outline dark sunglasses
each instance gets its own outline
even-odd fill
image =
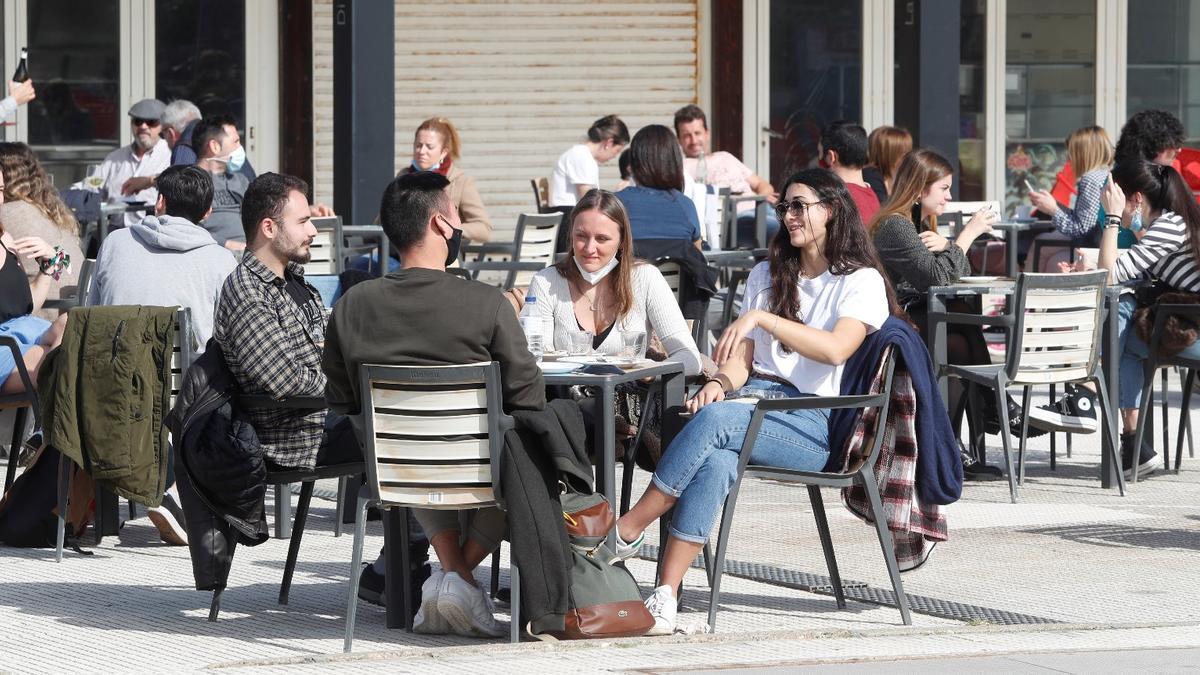
[[[154,119],[132,118],[132,122],[133,126],[137,127],[143,125],[143,124],[151,128],[156,127],[160,124],[159,120]]]
[[[777,217],[782,220],[790,211],[794,211],[800,215],[805,216],[810,208],[818,204],[823,203],[823,199],[812,203],[805,202],[798,198],[789,202],[783,201],[779,201],[774,207]]]

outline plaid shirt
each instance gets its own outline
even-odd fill
[[[893,380],[888,417],[885,421],[884,434],[875,468],[880,493],[897,560],[903,570],[905,564],[919,561],[928,542],[940,542],[948,539],[948,528],[945,513],[940,505],[920,503],[915,486],[915,479],[918,449],[916,438],[916,397],[909,374],[897,367]],[[875,426],[880,408],[870,408],[860,415],[849,440],[843,470],[848,473],[861,465],[869,448],[866,430]],[[870,506],[864,489],[858,484],[841,490],[842,499],[847,509],[863,520],[872,523]],[[882,387],[882,372],[878,372],[873,382],[870,393],[878,393]]]
[[[278,400],[294,396],[323,396],[326,379],[321,368],[322,347],[328,316],[317,290],[305,282],[301,265],[288,262],[287,273],[302,282],[311,297],[302,308],[285,290],[285,279],[279,277],[250,252],[246,250],[240,263],[225,281],[217,308],[214,325],[214,335],[242,392],[248,395],[267,395]],[[324,427],[325,411],[304,413],[282,409],[248,409],[246,413],[257,434],[266,457],[285,467],[310,468],[314,466]]]

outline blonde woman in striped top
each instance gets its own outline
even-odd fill
[[[1113,178],[1101,197],[1108,217],[1101,238],[1099,266],[1110,270],[1110,282],[1120,284],[1150,277],[1159,279],[1173,290],[1200,293],[1200,237],[1196,231],[1200,224],[1200,208],[1182,177],[1173,168],[1141,160],[1121,163],[1114,168]],[[1132,436],[1137,426],[1144,362],[1150,351],[1131,320],[1138,303],[1131,292],[1121,296],[1119,308],[1120,379],[1119,398],[1123,425],[1122,444],[1124,467],[1130,474],[1133,459]],[[1117,251],[1117,235],[1120,228],[1129,226],[1135,213],[1140,213],[1142,222],[1151,223],[1142,238],[1129,249]],[[1155,452],[1144,442],[1137,455],[1140,476],[1153,471]],[[1178,354],[1191,358],[1200,358],[1200,342],[1194,342]]]

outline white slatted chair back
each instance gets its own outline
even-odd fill
[[[655,266],[663,276],[678,302],[680,297],[680,290],[683,272],[682,267],[678,262],[669,259],[655,262]]]
[[[363,365],[360,370],[366,465],[371,496],[382,505],[440,509],[474,508],[498,503],[492,486],[498,483],[499,459],[506,419],[502,407],[498,364],[493,362],[458,366],[423,367]]]
[[[536,262],[548,267],[555,262],[555,244],[558,231],[565,217],[564,213],[533,214],[527,213],[520,214],[516,230],[520,235],[515,259],[522,262]],[[512,286],[528,286],[536,273],[532,271],[516,272]]]
[[[1102,308],[1108,272],[1102,271],[1062,274],[1021,274],[1014,295],[1016,322],[1006,361],[1007,373],[1013,384],[1053,384],[1077,381],[1089,378],[1094,371],[1100,354]]]
[[[304,265],[305,275],[336,275],[342,271],[341,250],[341,217],[337,216],[316,218],[310,219],[317,231],[310,248],[310,261]]]

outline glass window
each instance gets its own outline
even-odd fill
[[[203,115],[230,114],[242,125],[245,118],[245,0],[156,0],[155,8],[156,62],[156,96],[165,102],[177,99],[185,99],[197,104]]]
[[[1028,203],[1026,179],[1036,188],[1051,189],[1066,160],[1065,137],[1077,128],[1095,123],[1095,81],[1096,13],[1094,0],[1057,0],[1053,3],[1036,0],[1009,0],[1007,7],[1007,66],[1004,87],[1006,98],[1006,184],[1004,212],[1008,213]]]
[[[83,3],[66,0],[40,0],[28,3],[28,29],[29,71],[37,89],[37,98],[28,105],[29,143],[34,146],[95,145],[114,146],[126,139],[128,128],[120,123],[122,115],[117,109],[119,94],[119,51],[118,0],[93,0]]]
[[[773,132],[770,147],[771,180],[777,187],[796,170],[812,165],[816,159],[820,131],[828,123],[841,119],[860,120],[862,113],[861,97],[862,45],[862,3],[839,0],[771,0],[770,8],[770,127]]]
[[[959,84],[959,98],[960,120],[958,148],[959,152],[960,174],[958,192],[960,201],[978,201],[983,199],[986,175],[985,166],[984,57],[986,46],[985,0],[962,2],[961,14]]]
[[[1161,109],[1171,112],[1182,120],[1189,140],[1200,140],[1200,45],[1193,37],[1200,32],[1200,0],[1160,0],[1152,12],[1128,12],[1127,114],[1131,115],[1147,109]]]

